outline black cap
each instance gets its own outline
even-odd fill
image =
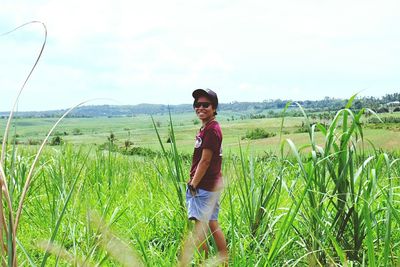
[[[212,103],[214,108],[217,109],[218,105],[218,98],[216,93],[210,89],[206,88],[208,89],[198,89],[194,90],[192,94],[193,98],[195,98],[195,102],[200,96],[205,96],[210,99]]]

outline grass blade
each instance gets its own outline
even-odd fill
[[[76,184],[84,167],[85,167],[85,163],[90,153],[90,151],[89,151],[86,156],[79,170],[74,179],[69,193],[67,197],[61,212],[58,219],[57,220],[56,225],[54,229],[51,237],[49,241],[49,244],[53,244],[54,241],[58,232],[60,226],[70,200],[73,192],[74,192]],[[46,248],[46,252],[44,256],[42,261],[41,266],[44,267],[50,254],[48,250]]]

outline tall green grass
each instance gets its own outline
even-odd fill
[[[184,172],[183,161],[182,157],[177,148],[175,133],[172,118],[169,110],[170,121],[169,119],[168,137],[171,149],[167,150],[161,137],[155,122],[153,118],[152,119],[153,124],[156,135],[163,153],[164,165],[168,170],[166,174],[159,169],[158,170],[160,175],[163,179],[167,179],[173,183],[175,190],[176,197],[179,201],[179,205],[182,214],[185,214],[185,200],[186,184],[189,180],[189,176],[188,171]],[[166,193],[166,197],[169,198],[169,193]]]
[[[315,177],[306,179],[305,175],[314,174],[312,166],[318,169],[322,159],[315,162],[308,157],[311,152],[303,151],[297,160],[290,152],[282,161],[278,156],[261,158],[249,156],[244,149],[241,155],[225,155],[223,168],[226,185],[221,201],[220,224],[227,237],[230,254],[230,261],[232,266],[283,266],[325,265],[350,265],[354,263],[369,266],[374,259],[376,265],[394,265],[398,264],[399,240],[399,174],[398,161],[387,154],[382,154],[364,164],[366,160],[357,160],[362,164],[355,168],[356,188],[362,188],[358,202],[361,206],[357,209],[365,231],[361,247],[359,261],[348,256],[354,254],[353,249],[346,249],[347,244],[354,244],[354,227],[350,217],[341,238],[337,237],[335,221],[337,199],[333,179],[326,178],[330,183],[324,195],[315,189]],[[19,265],[41,264],[46,253],[37,244],[42,240],[50,240],[56,228],[53,245],[48,247],[50,253],[45,265],[65,264],[69,262],[62,252],[67,252],[73,259],[93,264],[111,265],[120,264],[101,243],[103,233],[90,217],[89,210],[96,210],[106,225],[129,246],[146,266],[169,266],[177,264],[187,229],[187,219],[182,215],[179,199],[176,194],[174,181],[168,178],[168,169],[163,158],[136,157],[113,154],[110,163],[109,152],[91,150],[64,145],[56,148],[51,147],[45,148],[38,165],[37,175],[28,192],[18,232],[18,261]],[[24,171],[34,159],[34,150],[18,146],[16,151],[15,176],[24,181]],[[315,207],[311,206],[313,197],[320,199]],[[187,169],[188,162],[182,161],[182,169]],[[346,212],[352,207],[349,201],[345,207],[350,207]],[[215,253],[215,248],[211,248],[211,255]],[[109,168],[114,168],[109,177]],[[113,182],[109,188],[109,178]],[[17,196],[20,189],[15,189]],[[58,225],[61,214],[63,218]]]
[[[228,190],[229,216],[228,239],[232,240],[231,251],[234,255],[243,250],[243,243],[247,243],[251,251],[247,251],[252,263],[270,266],[289,265],[345,265],[356,264],[372,266],[391,265],[398,263],[398,235],[391,235],[394,226],[399,231],[399,218],[393,218],[393,213],[397,213],[399,202],[392,196],[398,196],[398,177],[399,172],[398,159],[383,152],[376,151],[374,155],[367,155],[363,149],[363,135],[361,119],[364,109],[356,114],[350,109],[354,96],[349,101],[345,109],[340,110],[327,128],[322,125],[310,125],[307,115],[299,105],[309,126],[309,145],[299,148],[290,140],[285,140],[282,147],[289,146],[291,154],[282,153],[280,159],[272,157],[258,161],[253,156],[245,156],[243,152],[230,164],[235,178],[231,180]],[[325,144],[316,144],[316,126],[325,137]],[[255,261],[253,251],[259,252]],[[396,177],[397,185],[393,185],[393,177]],[[256,229],[262,229],[258,235]],[[240,221],[246,228],[241,228]]]

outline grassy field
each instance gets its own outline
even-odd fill
[[[180,152],[192,153],[193,137],[200,125],[195,123],[193,114],[172,115],[173,125],[171,129],[168,116],[155,116],[154,120],[166,151],[162,150],[150,117],[114,118],[65,119],[56,130],[66,143],[56,146],[46,146],[30,177],[29,170],[35,160],[39,145],[27,145],[28,140],[42,139],[55,121],[51,119],[18,119],[14,121],[16,127],[13,131],[21,144],[7,146],[3,170],[7,189],[3,189],[2,214],[6,214],[0,236],[2,244],[0,251],[3,265],[60,266],[76,265],[81,266],[174,266],[178,264],[192,225],[186,220],[184,197],[190,159]],[[349,113],[343,112],[336,121],[329,121],[329,127],[318,132],[306,127],[307,132],[295,133],[303,124],[309,125],[305,118],[285,118],[283,127],[284,153],[280,153],[281,144],[279,134],[282,119],[232,120],[230,114],[221,114],[219,118],[224,134],[224,153],[223,170],[225,185],[221,201],[220,224],[226,234],[232,266],[398,266],[400,251],[400,163],[398,157],[399,130],[397,125],[361,125],[362,117],[351,119]],[[129,156],[107,150],[109,133],[115,134],[117,146],[122,147],[126,139],[132,141],[134,146],[149,148],[160,153]],[[248,130],[262,128],[278,134],[274,137],[254,140],[241,140]],[[24,188],[31,177],[18,226],[13,237],[12,226]],[[360,139],[362,131],[365,139],[370,139],[377,149],[363,151],[363,144],[368,147],[368,142]],[[173,129],[176,146],[165,142]],[[199,265],[201,256],[194,253],[192,262]],[[216,256],[215,247],[210,240],[211,256]],[[14,241],[16,253],[12,254]],[[211,260],[205,264],[216,265]]]
[[[131,117],[118,117],[78,118],[65,118],[54,133],[60,135],[66,143],[77,144],[88,144],[99,145],[105,143],[112,132],[115,136],[117,144],[122,146],[126,140],[133,141],[133,145],[157,150],[161,149],[155,134],[151,117],[146,115]],[[254,154],[262,154],[266,151],[276,153],[279,149],[282,118],[243,119],[222,112],[218,119],[222,127],[224,135],[223,147],[226,153],[237,153],[240,144]],[[43,140],[45,136],[57,119],[49,118],[21,118],[14,121],[15,128],[11,134],[16,133],[20,142],[27,143]],[[173,114],[172,119],[174,124],[177,144],[181,152],[191,153],[193,149],[194,137],[200,126],[194,114]],[[365,140],[371,142],[377,148],[381,148],[387,151],[397,150],[400,146],[400,124],[387,125],[383,124],[378,128],[368,127],[364,128]],[[305,121],[302,117],[293,118],[289,117],[284,119],[282,139],[292,139],[299,146],[308,144],[308,134],[297,132]],[[256,128],[261,128],[277,135],[273,137],[254,140],[242,139],[246,132]],[[153,116],[164,142],[168,139],[169,115]],[[323,136],[320,134],[316,134],[317,142],[323,144]],[[4,118],[0,128],[0,132],[4,132],[6,121]],[[382,117],[394,116],[392,114],[386,114]],[[369,143],[365,142],[366,147],[370,147]]]

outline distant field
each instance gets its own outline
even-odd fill
[[[147,115],[130,117],[65,118],[54,132],[62,137],[63,142],[74,144],[94,144],[99,145],[107,142],[107,138],[112,133],[116,136],[116,144],[122,145],[127,140],[132,141],[133,145],[158,150],[160,148],[151,118]],[[261,154],[265,152],[279,152],[281,118],[247,119],[241,119],[239,115],[222,113],[217,118],[221,125],[224,135],[223,147],[225,153],[237,153],[239,149],[239,144],[250,153]],[[25,144],[38,142],[43,139],[57,119],[53,118],[20,118],[13,121],[12,134],[16,133],[18,141]],[[398,150],[400,146],[400,124],[375,124],[364,128],[365,140],[371,142],[375,147],[390,151]],[[193,113],[185,114],[172,114],[172,118],[179,151],[188,153],[192,151],[194,136],[201,125]],[[305,120],[301,117],[287,117],[284,121],[282,139],[291,139],[299,147],[309,143],[309,137],[307,133],[297,133]],[[168,140],[169,115],[154,116],[154,120],[164,141]],[[256,128],[261,128],[270,133],[276,133],[274,137],[252,140],[242,140],[246,132]],[[323,144],[323,134],[316,133],[317,143]],[[0,122],[0,129],[3,134],[6,122],[4,118]],[[394,116],[400,117],[400,115],[386,114],[383,117]],[[370,147],[369,142],[365,142],[366,148]]]

